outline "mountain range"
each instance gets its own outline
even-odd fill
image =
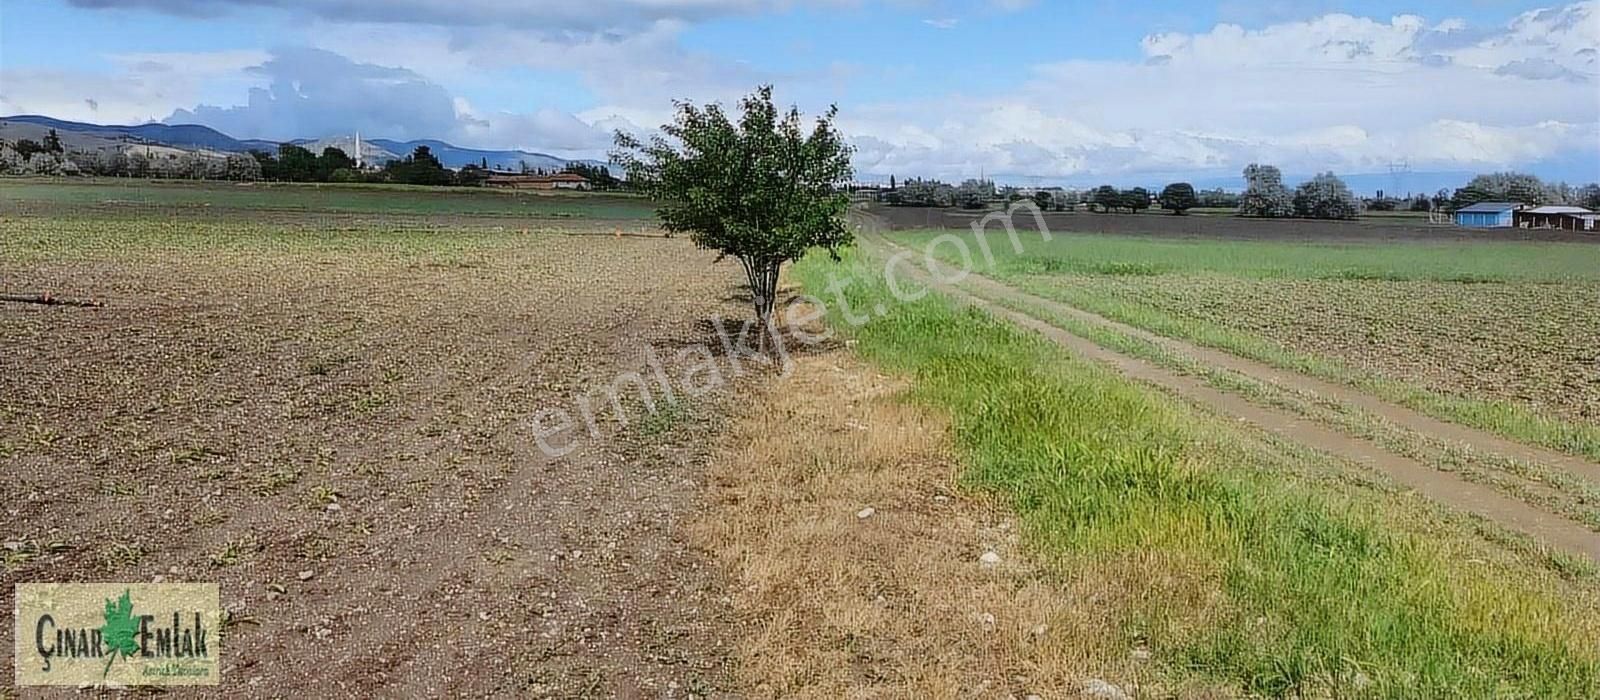
[[[40,115],[0,116],[0,123],[27,124],[68,134],[78,134],[129,143],[150,144],[188,150],[204,150],[229,153],[244,153],[253,149],[276,153],[279,142],[255,139],[238,139],[206,126],[193,124],[172,125],[160,123],[133,125],[104,125],[64,120]],[[471,164],[486,164],[493,170],[520,170],[524,164],[531,169],[558,170],[571,163],[607,166],[602,160],[570,160],[547,154],[518,150],[485,150],[459,147],[443,141],[431,139],[404,141],[376,138],[368,140],[363,138],[361,151],[365,161],[376,163],[402,158],[420,145],[426,145],[445,167],[458,168]],[[354,149],[353,136],[323,139],[295,139],[287,142],[318,152],[331,145],[351,154]]]

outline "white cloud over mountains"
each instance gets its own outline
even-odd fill
[[[1273,162],[1290,172],[1375,172],[1400,158],[1423,170],[1512,168],[1557,158],[1600,164],[1600,0],[1521,14],[1498,28],[1404,15],[1385,20],[1334,14],[1249,28],[1224,23],[1206,32],[1153,34],[1142,40],[1136,60],[1071,60],[1018,68],[1006,88],[999,79],[965,92],[843,105],[842,126],[857,146],[857,168],[864,176],[921,175],[951,179],[986,174],[1014,177],[1133,179],[1190,173],[1235,173],[1248,161]],[[681,36],[693,21],[792,4],[757,0],[601,0],[584,4],[479,2],[290,0],[75,0],[83,6],[135,6],[177,13],[217,13],[255,4],[286,8],[315,17],[302,37],[326,49],[298,48],[206,58],[118,57],[122,76],[25,75],[6,68],[0,108],[74,118],[133,113],[208,124],[240,137],[323,136],[355,130],[395,138],[437,137],[477,147],[517,147],[585,157],[604,154],[612,129],[652,126],[669,117],[672,98],[730,101],[760,82],[776,82],[781,96],[813,112],[824,108],[840,88],[904,78],[872,67],[831,64],[782,73],[686,49]],[[509,110],[481,110],[458,92],[507,69],[570,74],[590,93],[593,105],[568,112],[535,103]],[[246,94],[242,105],[216,96]],[[447,5],[460,11],[436,17]]]

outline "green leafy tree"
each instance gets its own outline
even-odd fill
[[[1437,192],[1430,200],[1434,210],[1439,211],[1446,211],[1453,208],[1453,203],[1451,197],[1451,191],[1447,188],[1440,188]]]
[[[1148,190],[1141,187],[1137,187],[1120,192],[1120,198],[1123,206],[1135,214],[1151,205],[1151,198]]]
[[[1094,205],[1099,206],[1101,212],[1110,212],[1122,205],[1122,197],[1120,192],[1110,185],[1103,185],[1096,188],[1091,195],[1090,202]]]
[[[48,150],[38,142],[28,139],[19,139],[12,147],[24,162],[29,160],[33,154],[46,152]]]
[[[278,164],[277,171],[279,179],[294,182],[310,182],[318,179],[318,159],[309,149],[290,143],[284,143],[279,146],[277,157]]]
[[[613,160],[624,167],[630,181],[658,203],[658,214],[668,232],[687,232],[697,245],[739,260],[747,276],[757,319],[770,330],[781,266],[819,247],[834,255],[853,238],[843,219],[850,200],[838,187],[852,178],[851,150],[835,126],[836,106],[817,119],[808,131],[796,107],[782,113],[773,102],[771,86],[763,86],[739,103],[741,114],[736,120],[714,103],[701,108],[687,102],[676,102],[677,118],[647,144],[619,130]]]
[[[1042,211],[1048,211],[1052,209],[1055,203],[1055,198],[1051,192],[1044,190],[1039,190],[1034,193],[1033,198],[1037,207]]]
[[[1293,196],[1283,184],[1281,171],[1273,165],[1250,164],[1244,170],[1243,175],[1248,186],[1241,198],[1238,212],[1241,216],[1274,218],[1294,216]]]
[[[331,181],[333,173],[340,170],[353,170],[356,162],[340,148],[329,146],[324,148],[317,160],[317,181]]]
[[[956,206],[960,197],[958,190],[948,184],[937,180],[914,178],[906,182],[884,199],[893,206],[938,207]]]
[[[591,187],[596,190],[611,190],[618,189],[622,184],[621,180],[611,173],[610,168],[600,165],[578,162],[568,163],[561,172],[582,176],[589,182]]]
[[[1190,183],[1184,182],[1170,183],[1163,189],[1158,198],[1162,208],[1170,211],[1175,215],[1183,215],[1187,210],[1198,206],[1198,200],[1195,189]]]
[[[103,616],[104,622],[100,629],[102,643],[110,652],[103,676],[108,675],[111,664],[119,658],[129,658],[139,653],[140,649],[136,636],[139,628],[139,619],[133,615],[133,608],[130,591],[126,590],[117,601],[106,600]]]
[[[489,171],[478,164],[474,163],[469,163],[461,168],[456,174],[455,180],[455,184],[471,187],[481,186],[486,182],[490,175]]]
[[[438,158],[431,153],[431,149],[425,145],[418,145],[411,154],[401,161],[391,161],[384,167],[391,181],[398,183],[424,185],[450,185],[454,179],[450,170],[444,168]]]
[[[52,127],[48,132],[42,143],[44,150],[59,155],[64,153],[64,148],[62,143],[56,130]]]

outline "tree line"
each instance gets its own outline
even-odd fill
[[[1284,184],[1281,171],[1273,165],[1249,164],[1242,172],[1246,187],[1240,194],[1219,189],[1199,190],[1186,181],[1167,184],[1158,194],[1139,186],[1123,190],[1106,184],[1081,192],[1056,188],[1036,190],[1031,197],[1042,210],[1072,211],[1081,205],[1091,212],[1108,213],[1124,211],[1134,214],[1156,206],[1178,216],[1197,208],[1234,210],[1240,216],[1259,218],[1355,219],[1367,211],[1451,211],[1483,201],[1506,201],[1530,205],[1565,204],[1600,210],[1600,184],[1593,183],[1575,187],[1562,183],[1547,183],[1530,174],[1507,172],[1478,175],[1461,188],[1399,198],[1379,194],[1370,198],[1357,197],[1340,177],[1331,172],[1320,173],[1291,189]],[[1014,187],[998,187],[989,180],[967,180],[957,187],[932,179],[914,178],[898,183],[892,175],[888,190],[879,193],[879,200],[892,206],[987,208],[994,202],[1016,201],[1024,196]]]
[[[298,144],[281,143],[275,153],[262,150],[225,154],[184,151],[168,147],[135,145],[120,149],[74,150],[66,149],[53,128],[41,142],[22,138],[14,142],[0,141],[0,174],[35,175],[90,175],[116,177],[211,180],[350,183],[367,182],[445,186],[479,186],[492,174],[485,161],[454,170],[444,167],[428,146],[420,145],[404,158],[387,160],[379,169],[360,169],[353,158],[339,148],[328,145],[319,155]],[[625,184],[602,166],[583,163],[569,163],[559,171],[584,176],[596,190],[619,189]]]

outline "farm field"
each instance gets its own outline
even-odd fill
[[[451,217],[625,220],[654,219],[648,203],[632,195],[543,191],[513,191],[478,188],[442,188],[399,185],[121,180],[113,178],[5,180],[0,188],[0,210],[15,212],[62,212],[85,207],[101,210],[106,214],[178,216],[226,213],[326,215],[362,215]]]
[[[1337,221],[1302,219],[1247,219],[1213,209],[1179,217],[1164,212],[1124,213],[1094,213],[1080,210],[1075,212],[1050,212],[1042,214],[1049,231],[1120,235],[1125,237],[1186,238],[1206,240],[1247,240],[1289,242],[1358,243],[1363,242],[1540,241],[1600,244],[1600,235],[1532,229],[1475,229],[1428,224],[1425,216],[1368,216],[1356,221]],[[948,229],[967,231],[990,212],[945,208],[895,207],[873,204],[868,211],[895,230]],[[1036,228],[1032,215],[1016,216],[1018,228]]]
[[[1374,390],[1445,418],[1501,431],[1512,437],[1600,459],[1600,304],[1600,246],[1584,244],[1490,242],[1293,244],[1276,242],[1154,239],[1064,234],[1047,243],[1036,240],[1020,254],[998,245],[995,266],[981,271],[1022,290],[1089,310],[1148,330]],[[934,232],[904,232],[895,236],[913,247],[934,237]]]
[[[884,286],[879,238],[869,237],[837,263],[815,254],[794,269],[784,296],[808,292],[831,304],[786,372],[752,371],[720,387],[649,406],[625,388],[614,411],[597,395],[631,372],[687,378],[697,363],[677,350],[704,346],[726,363],[719,324],[749,315],[741,271],[598,200],[571,197],[573,216],[493,210],[509,194],[395,190],[335,196],[317,188],[270,189],[270,198],[228,200],[208,186],[53,183],[0,183],[0,293],[42,293],[103,303],[95,309],[0,302],[0,456],[1,608],[20,580],[219,581],[227,614],[220,698],[312,695],[529,697],[1058,696],[1102,683],[1148,697],[1327,696],[1592,697],[1600,688],[1600,566],[1562,538],[1543,540],[1386,478],[1380,469],[1250,426],[1018,324],[1015,308],[1079,333],[1085,329],[1019,298],[978,309],[957,289],[902,303]],[[1380,264],[1357,247],[1068,236],[999,261],[994,280],[1144,327],[1429,402],[1460,411],[1492,400],[1417,368],[1466,361],[1467,351],[1401,343],[1430,333],[1425,318],[1326,296],[1328,284],[1386,285],[1515,290],[1524,316],[1590,319],[1575,299],[1534,292],[1594,284],[1589,248],[1489,247],[1451,258],[1402,246]],[[1140,340],[1101,329],[1089,337],[1340,431],[1361,432],[1511,509],[1585,542],[1600,531],[1600,491],[1564,466],[1463,455],[1339,405],[1169,358]],[[1330,345],[1292,345],[1315,328],[1234,325],[1234,315],[1290,314],[1272,284],[1301,304],[1390,312],[1369,352],[1435,353],[1413,364],[1366,364]],[[1583,453],[1583,404],[1539,405],[1504,385],[1504,433],[1532,430]],[[598,400],[597,431],[563,457],[544,453],[534,414]],[[1517,373],[1560,366],[1521,336],[1507,339]],[[829,287],[842,277],[851,309],[883,309],[862,326],[844,318]],[[917,248],[934,232],[898,232],[893,239]],[[1215,293],[1240,306],[1183,305]],[[372,197],[420,199],[389,211]],[[1164,294],[1130,285],[1174,283]]]
[[[725,685],[726,615],[713,569],[674,524],[697,503],[696,466],[719,413],[714,393],[624,425],[602,408],[597,435],[563,458],[546,457],[536,446],[528,418],[542,408],[570,406],[582,393],[646,363],[642,349],[702,342],[714,316],[742,317],[747,305],[729,300],[738,274],[680,239],[574,235],[504,212],[484,226],[413,221],[366,210],[364,220],[261,222],[237,200],[201,219],[167,215],[177,197],[213,196],[209,188],[40,186],[5,183],[0,225],[0,293],[41,292],[103,302],[101,309],[0,303],[0,457],[6,477],[0,487],[0,607],[10,610],[14,582],[40,580],[217,581],[228,611],[223,696],[579,695],[594,687],[658,694],[671,682],[713,689]],[[80,208],[81,201],[137,196],[168,200],[132,216],[113,205]],[[322,194],[286,188],[272,206],[312,209],[328,205]],[[372,195],[422,199],[406,211],[480,207],[425,193]],[[10,649],[13,626],[6,624],[0,642]]]
[[[965,466],[961,481],[1016,510],[1028,548],[1060,587],[1083,595],[1049,624],[1072,627],[1089,642],[1072,651],[1073,661],[1158,697],[1312,696],[1449,697],[1585,697],[1600,684],[1600,663],[1589,644],[1598,590],[1594,566],[1586,558],[1568,558],[1420,497],[1359,462],[1347,461],[1247,427],[1206,402],[1191,402],[1139,381],[998,316],[1005,314],[944,291],[907,302],[884,281],[882,251],[870,247],[838,266],[819,259],[802,264],[800,277],[813,292],[841,288],[851,309],[893,308],[859,323],[836,312],[862,356],[891,372],[911,377],[910,402],[949,413],[954,452]]]

